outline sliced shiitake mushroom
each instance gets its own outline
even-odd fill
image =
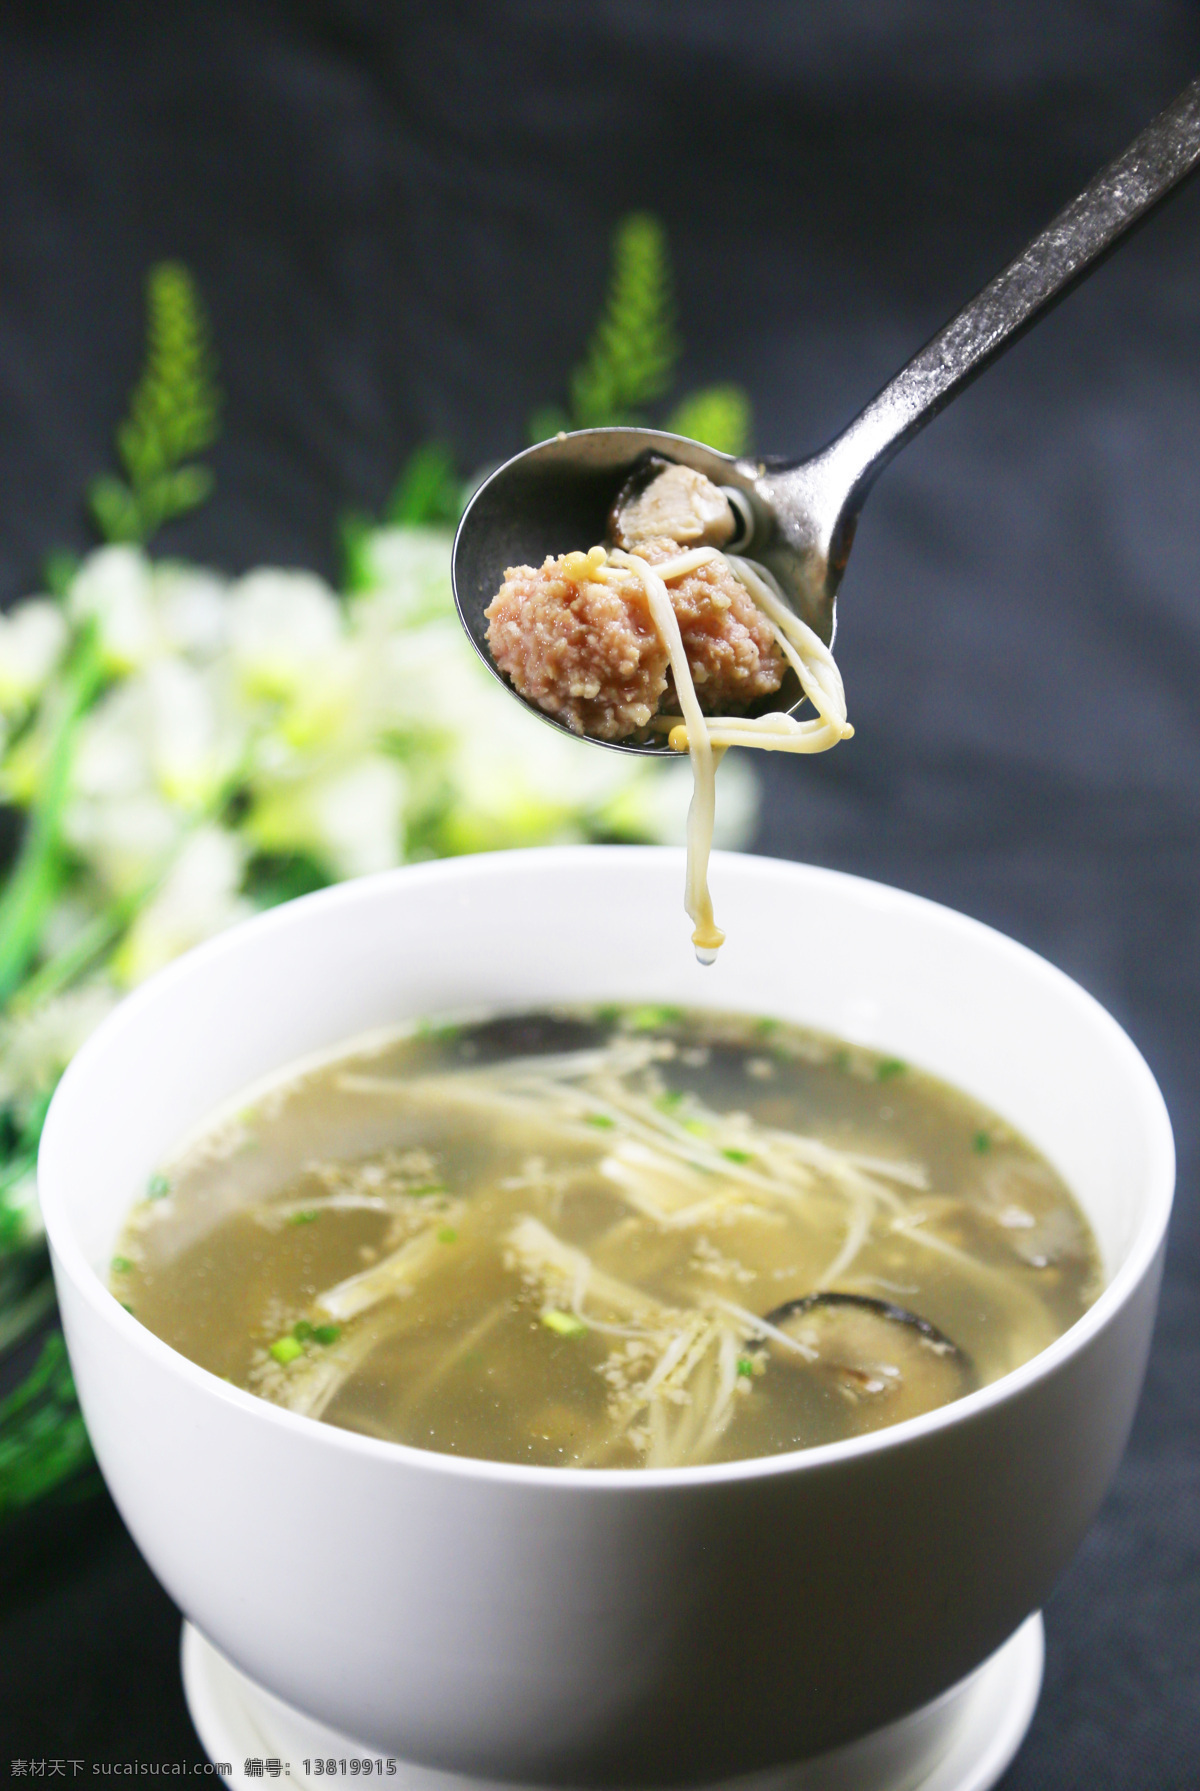
[[[610,536],[617,546],[630,551],[638,542],[666,536],[684,547],[722,546],[736,533],[737,519],[725,494],[702,473],[654,454],[647,454],[634,466],[618,494],[609,515]]]
[[[747,1344],[748,1350],[768,1350],[775,1361],[816,1377],[851,1404],[876,1405],[875,1422],[893,1423],[939,1407],[973,1390],[977,1381],[971,1360],[954,1342],[925,1318],[889,1301],[846,1293],[816,1292],[788,1302],[767,1314],[765,1322],[800,1346],[792,1350],[778,1340],[763,1336]]]

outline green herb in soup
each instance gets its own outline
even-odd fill
[[[379,1438],[457,1454],[549,1466],[672,1467],[766,1455],[860,1435],[942,1405],[1018,1367],[1073,1324],[1100,1289],[1099,1255],[1086,1222],[1052,1166],[995,1114],[908,1064],[777,1022],[640,1006],[524,1015],[376,1040],[294,1074],[207,1128],[155,1175],[127,1224],[112,1263],[113,1292],[158,1336],[205,1368],[290,1410]]]

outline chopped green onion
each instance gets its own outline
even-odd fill
[[[442,1043],[452,1042],[461,1035],[462,1027],[454,1024],[421,1021],[416,1030],[416,1037]]]
[[[413,1197],[425,1197],[446,1193],[445,1185],[441,1183],[430,1183],[409,1188],[404,1192]]]
[[[453,1244],[457,1242],[459,1236],[458,1232],[455,1228],[447,1226],[439,1229],[437,1233],[437,1240],[443,1244]]]
[[[778,1020],[771,1018],[759,1018],[755,1024],[755,1030],[759,1035],[766,1036],[777,1030],[780,1024]]]
[[[278,1339],[269,1346],[269,1354],[282,1365],[288,1364],[304,1353],[302,1344],[293,1336],[289,1335]]]
[[[974,1151],[979,1154],[985,1154],[990,1151],[992,1144],[991,1136],[985,1131],[980,1131],[975,1133],[972,1143]]]
[[[615,1122],[612,1118],[604,1114],[596,1113],[586,1115],[584,1123],[597,1129],[613,1129]]]
[[[546,1309],[540,1315],[541,1323],[554,1332],[565,1337],[577,1337],[587,1334],[588,1326],[575,1315],[556,1309]]]
[[[654,1104],[659,1110],[669,1114],[680,1106],[684,1099],[683,1091],[676,1090],[669,1090],[656,1098]]]
[[[129,1272],[133,1266],[132,1262],[128,1258],[118,1255],[112,1258],[111,1265],[113,1271],[118,1274],[124,1274]]]
[[[131,1315],[133,1315],[133,1306],[127,1302],[120,1302],[124,1310]]]
[[[649,1031],[679,1023],[683,1018],[682,1010],[673,1006],[661,1006],[644,1005],[635,1008],[628,1014],[626,1024],[633,1031]]]
[[[313,1339],[318,1345],[327,1346],[336,1342],[341,1334],[341,1327],[335,1324],[327,1323],[315,1327],[312,1333]]]
[[[752,1359],[745,1357],[738,1359],[737,1368],[737,1373],[739,1377],[746,1378],[752,1377],[755,1373],[755,1365]]]
[[[721,1154],[728,1160],[739,1165],[749,1164],[753,1159],[753,1153],[741,1149],[733,1148],[724,1148]]]
[[[308,1321],[301,1319],[293,1326],[291,1335],[298,1341],[303,1342],[311,1338],[314,1334],[313,1326]]]
[[[897,1058],[884,1058],[876,1066],[876,1080],[883,1082],[905,1073],[907,1066],[904,1061]]]
[[[703,1122],[697,1119],[686,1119],[681,1122],[682,1129],[693,1135],[706,1136],[709,1128]]]
[[[314,1222],[319,1216],[318,1210],[312,1209],[305,1209],[288,1214],[287,1223],[293,1226],[298,1226]]]
[[[170,1191],[170,1184],[166,1176],[157,1173],[151,1176],[147,1186],[147,1197],[152,1200],[156,1200],[166,1197]]]

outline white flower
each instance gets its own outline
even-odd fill
[[[265,567],[232,584],[186,565],[151,565],[132,547],[108,547],[90,556],[73,579],[66,612],[75,622],[94,616],[113,682],[77,726],[63,836],[92,874],[77,877],[47,919],[46,944],[67,940],[110,898],[153,891],[116,956],[121,980],[133,982],[251,909],[239,890],[253,853],[309,853],[337,877],[359,876],[403,861],[407,830],[432,825],[438,849],[475,850],[605,834],[682,841],[692,784],[686,762],[655,766],[542,726],[490,676],[457,623],[450,590],[448,529],[375,530],[362,549],[370,587],[342,604],[318,577]],[[0,736],[7,711],[20,729],[0,771],[9,796],[28,802],[45,774],[47,745],[64,691],[55,674],[70,635],[65,618],[52,603],[37,599],[0,622]],[[730,757],[718,780],[717,843],[742,845],[752,830],[758,802],[754,773]],[[248,800],[227,828],[211,820],[236,782]]]
[[[321,782],[311,785],[311,807],[327,857],[340,877],[351,877],[385,869],[399,863],[403,855],[403,820],[407,783],[402,769],[395,761],[376,754]]]
[[[394,760],[375,753],[348,764],[322,769],[309,778],[278,784],[259,799],[251,813],[246,827],[258,848],[268,852],[307,852],[327,864],[338,877],[346,878],[392,867],[403,860],[404,812],[408,786],[403,768]]]
[[[457,828],[469,823],[472,831],[459,842],[484,844],[531,843],[538,838],[579,838],[587,820],[639,777],[639,761],[566,736],[534,718],[499,687],[480,664],[472,663],[463,666],[464,694],[452,714],[456,730],[446,766],[453,785]],[[472,652],[464,641],[458,651]]]
[[[287,698],[318,673],[341,639],[342,618],[337,599],[315,574],[266,568],[250,573],[232,587],[229,600],[229,634],[234,666],[247,691],[256,696]]]
[[[0,1102],[18,1101],[45,1093],[53,1087],[72,1056],[113,1007],[118,996],[107,982],[90,982],[52,998],[22,1014],[5,1018],[0,1024]]]
[[[122,895],[133,894],[162,870],[185,832],[185,817],[153,791],[129,795],[95,799],[80,797],[71,802],[64,813],[63,832],[68,844],[87,862],[109,891]]]
[[[408,626],[455,613],[449,572],[453,532],[444,528],[404,526],[373,530],[363,542],[363,562],[372,586],[365,595],[354,599],[355,608],[377,603],[386,610],[391,627]]]
[[[381,685],[393,724],[406,731],[431,731],[436,736],[450,736],[479,705],[482,682],[488,678],[456,621],[437,621],[412,629],[394,629],[380,638],[378,650]]]
[[[146,679],[141,677],[116,685],[81,722],[71,768],[71,794],[63,815],[63,835],[76,852],[88,861],[107,887],[123,894],[133,892],[161,869],[182,835],[185,818],[156,786],[153,765],[153,708]]]
[[[297,676],[285,702],[272,713],[263,739],[270,744],[267,753],[280,765],[331,747],[342,754],[368,745],[377,731],[376,689],[379,667],[376,655],[363,650],[363,643],[338,639],[302,676]]]
[[[103,904],[103,892],[91,884],[71,887],[52,904],[43,923],[39,945],[40,953],[43,959],[52,959],[79,943],[82,936],[95,921]]]
[[[67,600],[69,615],[77,622],[94,617],[98,629],[102,654],[109,671],[126,673],[145,663],[159,647],[159,626],[154,603],[151,567],[143,554],[133,546],[113,545],[99,549],[87,557],[73,578]]]
[[[137,983],[191,947],[252,913],[251,903],[238,894],[245,865],[245,848],[235,835],[212,824],[197,829],[187,840],[162,885],[136,918],[117,955],[114,968],[124,984]]]
[[[200,661],[207,661],[216,656],[226,645],[229,620],[229,607],[226,582],[205,570],[167,561],[154,567],[154,588],[163,640],[167,648]]]
[[[114,544],[90,554],[76,573],[68,592],[67,608],[72,620],[96,619],[106,668],[118,675],[136,671],[162,655],[180,654],[203,663],[214,658],[226,645],[230,617],[226,582],[208,571],[173,562],[152,565],[138,548]]]
[[[72,790],[86,797],[127,796],[150,785],[148,720],[145,683],[131,680],[115,685],[82,720],[77,733],[71,769]]]
[[[0,616],[0,712],[7,716],[22,714],[36,698],[56,668],[66,645],[70,628],[61,609],[52,599],[34,599],[19,604],[8,615]]]
[[[245,748],[246,723],[234,713],[227,684],[217,667],[201,670],[178,658],[164,658],[155,662],[142,676],[145,708],[144,719],[146,747],[150,771],[160,791],[170,801],[194,812],[215,800],[238,766]]]
[[[219,662],[201,669],[179,658],[161,657],[110,690],[80,723],[71,770],[71,795],[62,822],[67,841],[92,864],[107,886],[123,893],[131,891],[161,870],[189,819],[218,799],[245,752],[245,724],[233,711],[228,679]]]

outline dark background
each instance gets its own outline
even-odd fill
[[[1200,10],[1179,0],[819,0],[782,6],[763,0],[493,0],[486,6],[319,0],[289,5],[7,5],[0,14],[0,597],[31,591],[48,547],[88,544],[80,492],[100,469],[140,357],[142,277],[153,259],[181,255],[196,272],[213,314],[229,405],[215,501],[161,543],[232,570],[263,560],[336,570],[335,519],[348,504],[378,508],[407,450],[433,433],[452,441],[465,467],[520,447],[527,413],[561,391],[603,293],[612,222],[645,205],[668,224],[677,267],[688,382],[740,379],[753,395],[761,451],[814,448],[1200,66]],[[900,457],[870,500],[844,590],[839,654],[858,731],[854,744],[817,761],[768,757],[760,850],[867,873],[966,909],[1046,953],[1106,1003],[1137,1039],[1163,1085],[1177,1128],[1182,1170],[1168,1277],[1146,1394],[1117,1488],[1049,1605],[1047,1688],[1008,1787],[1193,1788],[1200,1777],[1200,1423],[1197,1029],[1200,992],[1200,185],[1182,196]],[[0,1674],[4,1757],[200,1758],[177,1681],[178,1618],[105,1503],[64,1521],[48,1562],[8,1561]]]

